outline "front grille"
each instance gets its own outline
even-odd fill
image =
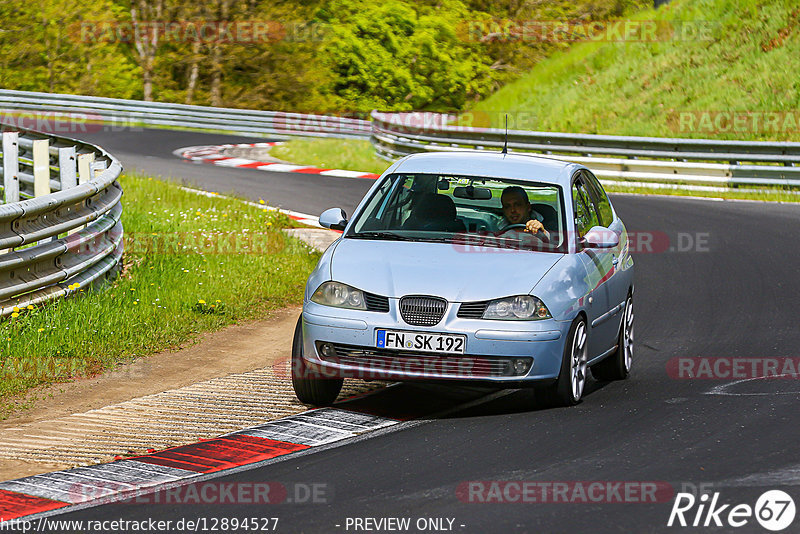
[[[373,294],[364,292],[366,308],[368,311],[383,312],[389,312],[389,301],[388,297]]]
[[[403,319],[407,324],[417,326],[433,326],[439,323],[443,317],[447,307],[447,301],[441,298],[424,296],[407,296],[400,299],[400,312]]]
[[[336,354],[326,356],[318,349],[321,361],[358,369],[353,378],[376,379],[402,375],[429,378],[480,378],[524,376],[528,373],[533,362],[532,358],[494,357],[461,355],[451,356],[438,356],[424,353],[387,350],[383,349],[359,347],[340,344],[333,344]],[[525,364],[522,370],[515,370],[514,362],[522,360]],[[318,341],[318,346],[324,344]]]
[[[488,301],[483,301],[481,302],[470,302],[461,304],[457,313],[457,317],[461,318],[476,319],[481,319],[489,303]]]

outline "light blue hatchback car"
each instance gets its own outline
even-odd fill
[[[334,402],[346,377],[404,381],[452,381],[509,388],[535,386],[537,398],[551,405],[574,405],[581,400],[589,367],[597,380],[625,379],[630,373],[633,353],[633,260],[629,252],[627,232],[596,177],[582,165],[542,157],[481,152],[444,152],[411,155],[393,164],[374,184],[349,220],[341,209],[333,208],[320,215],[320,225],[344,232],[325,252],[307,282],[302,315],[295,331],[292,358],[292,380],[297,397],[304,403],[321,406]]]

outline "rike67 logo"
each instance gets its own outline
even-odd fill
[[[794,522],[796,511],[795,504],[791,496],[780,490],[768,490],[757,499],[755,506],[744,503],[734,504],[721,502],[719,491],[710,496],[705,492],[698,498],[692,493],[678,493],[668,519],[667,526],[698,527],[727,527],[738,528],[752,523],[753,519],[765,529],[777,532],[787,528]]]

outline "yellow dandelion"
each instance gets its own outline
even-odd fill
[[[198,301],[199,304],[206,304],[206,301],[201,299],[201,300]]]
[[[263,205],[264,203],[265,205],[265,201],[263,199],[259,199],[259,203]]]
[[[19,316],[19,313],[15,312],[14,311],[11,315],[12,318],[15,318]]]
[[[28,305],[26,308],[29,310],[33,310],[34,308],[34,306],[32,305]]]
[[[220,303],[222,301],[220,300],[216,300],[216,303]]]
[[[16,307],[13,307],[12,311],[15,312],[19,312],[20,310],[20,308],[19,308],[15,306]]]
[[[38,331],[39,332],[41,333],[42,332],[46,329],[43,328],[39,328]]]

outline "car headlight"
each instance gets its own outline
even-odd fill
[[[366,310],[366,305],[364,295],[362,291],[342,283],[331,281],[322,283],[310,299],[316,303],[329,306],[342,308]]]
[[[482,319],[515,320],[539,320],[551,318],[551,314],[542,301],[535,297],[527,295],[520,295],[491,301],[487,307],[483,315]]]

